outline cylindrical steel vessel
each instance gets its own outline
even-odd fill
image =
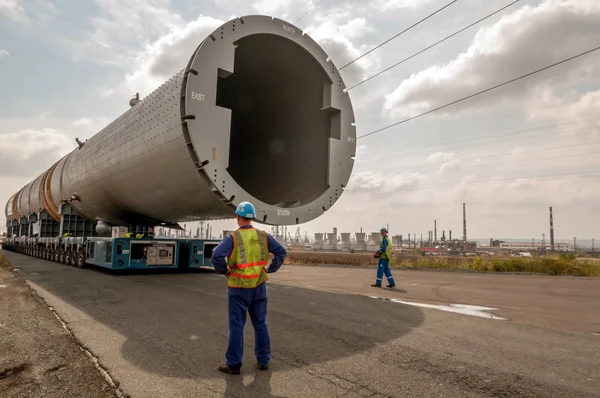
[[[185,68],[13,196],[6,208],[7,220],[44,210],[57,219],[60,204],[69,201],[82,216],[91,220],[101,220],[112,225],[155,225],[172,222],[232,218],[236,204],[248,200],[256,205],[259,222],[275,225],[303,223],[315,219],[329,209],[340,197],[352,171],[356,146],[356,135],[352,105],[339,72],[318,44],[296,27],[279,19],[263,16],[248,16],[229,21],[217,29],[198,46]]]

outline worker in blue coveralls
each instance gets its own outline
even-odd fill
[[[395,282],[389,267],[389,262],[392,258],[392,244],[390,239],[388,236],[388,232],[386,228],[382,228],[380,232],[382,236],[382,242],[380,248],[377,253],[379,253],[379,258],[376,283],[370,286],[375,287],[381,287],[382,283],[382,278],[384,273],[389,283],[386,287],[391,288],[395,287]]]
[[[226,363],[219,367],[219,371],[235,375],[239,374],[242,366],[243,348],[243,335],[247,311],[255,331],[255,352],[258,370],[268,370],[270,360],[270,338],[267,325],[267,293],[266,282],[268,278],[267,273],[274,273],[281,267],[287,253],[284,247],[269,234],[253,227],[250,222],[257,217],[255,208],[250,202],[241,202],[235,211],[239,229],[228,236],[213,250],[212,259],[215,271],[219,274],[227,276],[228,282],[228,316],[229,320],[228,347],[226,353]],[[274,256],[271,263],[266,267],[270,251]]]

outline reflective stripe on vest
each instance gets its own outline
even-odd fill
[[[228,281],[228,286],[238,288],[253,288],[267,281],[268,277],[264,268],[267,264],[268,252],[267,234],[263,231],[252,228],[250,229],[238,229],[232,235],[234,242],[234,248],[228,262],[230,270]]]
[[[381,257],[386,258],[391,260],[392,258],[392,245],[391,241],[389,237],[382,238],[387,241],[387,245],[386,249],[384,253],[382,253]],[[382,245],[383,247],[383,243],[382,241]]]

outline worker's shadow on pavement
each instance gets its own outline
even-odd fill
[[[242,375],[225,375],[226,388],[224,394],[225,397],[234,397],[238,398],[243,397],[247,397],[288,398],[286,397],[273,394],[271,385],[272,371],[257,371],[254,374],[253,380],[247,385],[244,384]]]

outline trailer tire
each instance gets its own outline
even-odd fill
[[[64,264],[65,264],[65,255],[66,255],[65,251],[61,249],[60,252],[59,257],[59,261],[57,262]]]
[[[70,265],[75,267],[76,266],[77,266],[78,259],[78,255],[77,252],[73,252],[72,251],[70,260]]]
[[[76,266],[79,268],[85,268],[86,264],[85,263],[85,257],[83,251],[79,251],[77,254]]]

